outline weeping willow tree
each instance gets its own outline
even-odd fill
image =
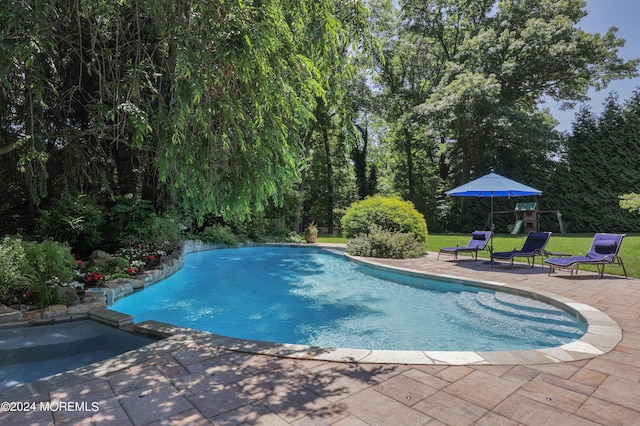
[[[355,28],[351,20],[361,18],[362,5],[358,1],[342,4],[338,15],[335,2],[296,1],[148,0],[94,1],[9,0],[0,8],[0,121],[1,125],[0,158],[8,175],[19,170],[23,186],[33,205],[70,189],[113,197],[129,193],[152,200],[157,206],[176,205],[200,219],[207,213],[241,217],[271,201],[280,202],[285,190],[298,180],[305,153],[300,136],[313,120],[316,102],[325,95],[323,70],[328,70],[344,50],[344,27]]]

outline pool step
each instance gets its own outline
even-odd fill
[[[530,307],[528,301],[524,304],[516,303],[515,306],[512,299],[507,302],[494,298],[493,294],[481,292],[461,298],[457,302],[458,306],[468,312],[468,316],[464,316],[457,321],[467,327],[475,327],[478,319],[482,321],[486,330],[499,335],[504,333],[509,334],[499,316],[505,314],[513,318],[516,322],[507,327],[512,327],[529,330],[532,337],[542,333],[550,332],[555,335],[567,337],[573,336],[577,338],[583,334],[571,319],[560,315],[560,311],[555,308],[534,303],[535,307]],[[539,322],[542,318],[547,322]]]
[[[89,318],[99,322],[120,328],[126,326],[133,324],[133,316],[116,311],[108,309],[103,309],[105,310],[91,311],[89,314]]]
[[[543,319],[558,324],[573,324],[572,320],[566,317],[566,312],[535,300],[513,295],[497,293],[495,295],[488,293],[478,293],[475,299],[478,304],[488,309],[499,312],[520,317],[534,319]]]
[[[47,326],[26,326],[3,330],[0,334],[0,341],[4,352],[0,356],[0,360],[4,360],[4,355],[6,355],[6,351],[27,348],[32,348],[54,344],[66,344],[98,335],[95,330],[83,328],[78,326],[79,323],[70,323],[62,332],[48,332],[51,328]]]

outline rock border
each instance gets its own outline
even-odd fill
[[[182,248],[175,253],[163,258],[159,266],[155,269],[145,271],[136,277],[128,278],[120,278],[105,282],[105,287],[89,288],[85,290],[84,302],[68,306],[64,305],[51,305],[43,309],[24,311],[0,305],[0,327],[28,324],[45,324],[64,320],[83,319],[89,317],[90,312],[104,310],[118,300],[136,291],[147,287],[167,278],[183,267],[185,254],[200,251],[225,247],[219,244],[213,245],[196,240],[189,240],[184,242]]]

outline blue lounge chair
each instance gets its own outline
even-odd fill
[[[603,277],[605,265],[617,265],[622,267],[626,279],[627,276],[626,269],[622,260],[618,254],[621,244],[625,234],[619,234],[597,233],[594,237],[590,250],[585,256],[581,255],[569,257],[553,258],[544,260],[550,267],[549,275],[556,269],[567,270],[571,271],[571,278],[575,270],[577,275],[579,265],[595,265],[601,278]]]
[[[538,232],[531,231],[528,234],[522,249],[518,250],[514,248],[514,250],[507,252],[495,252],[491,254],[491,259],[492,263],[496,260],[509,260],[512,267],[515,257],[526,257],[528,262],[531,266],[533,268],[536,256],[542,256],[545,247],[552,233],[550,232]]]
[[[437,260],[442,253],[454,255],[454,261],[456,261],[459,253],[471,253],[477,262],[478,250],[482,250],[487,248],[487,245],[491,237],[492,233],[491,231],[474,231],[469,242],[466,246],[462,246],[440,248]]]

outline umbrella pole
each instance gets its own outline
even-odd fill
[[[493,191],[491,194],[491,217],[490,224],[491,238],[490,253],[493,253],[493,244],[494,224],[494,219],[493,215],[494,207],[494,200]]]
[[[490,249],[489,247],[490,254],[492,254],[494,249],[493,245],[494,231],[493,210],[494,210],[493,206],[493,202],[494,194],[492,190],[491,195],[491,200],[490,221],[490,228],[491,232],[490,243]],[[491,257],[490,260],[483,262],[483,264],[491,264],[491,265],[500,263],[493,261]]]

